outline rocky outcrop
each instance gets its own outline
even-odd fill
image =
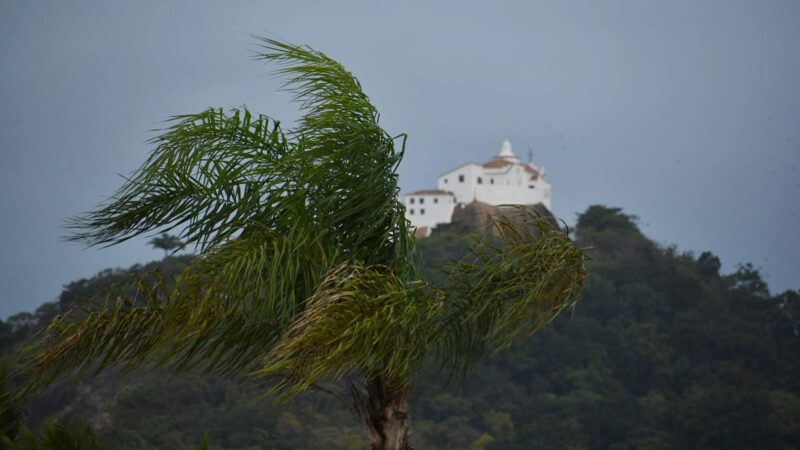
[[[492,232],[491,216],[500,216],[513,215],[519,212],[519,207],[515,206],[495,206],[476,201],[469,204],[456,206],[451,220],[453,224],[467,228],[479,233]],[[549,218],[554,224],[558,224],[552,213],[543,204],[539,203],[535,205],[522,205],[539,216]]]

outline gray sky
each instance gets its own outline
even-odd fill
[[[169,115],[197,111],[210,106],[247,107],[289,122],[298,114],[264,64],[252,60],[253,33],[308,44],[343,62],[358,77],[382,114],[382,123],[390,133],[409,133],[407,153],[399,172],[404,191],[434,186],[436,175],[469,160],[486,161],[508,137],[521,157],[532,147],[536,162],[549,170],[555,214],[574,224],[576,214],[595,202],[620,207],[640,217],[643,231],[655,240],[687,250],[711,250],[722,258],[724,272],[748,261],[762,268],[773,292],[800,286],[800,4],[796,1],[444,2],[308,2],[23,1],[0,0],[0,305],[0,318],[57,298],[62,285],[108,267],[123,267],[161,257],[141,239],[103,251],[62,242],[64,218],[90,209],[111,194],[148,154],[147,140]]]

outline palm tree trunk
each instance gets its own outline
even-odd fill
[[[408,401],[414,386],[407,384],[400,388],[388,386],[382,377],[377,377],[366,380],[362,389],[351,384],[355,410],[368,428],[372,450],[414,450],[409,444]]]

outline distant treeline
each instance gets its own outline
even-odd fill
[[[658,245],[641,234],[635,218],[614,207],[592,206],[580,216],[573,236],[580,245],[591,248],[590,280],[575,310],[564,313],[542,334],[491,359],[462,381],[445,379],[433,369],[419,381],[413,404],[413,443],[417,449],[794,449],[800,438],[800,291],[771,294],[759,271],[747,263],[731,274],[720,274],[720,259],[708,252],[696,254]],[[289,406],[277,406],[262,398],[257,386],[200,375],[170,377],[161,372],[133,373],[111,372],[94,379],[62,382],[25,407],[28,425],[34,432],[44,419],[89,422],[106,449],[195,448],[207,431],[212,449],[363,449],[366,440],[354,414],[335,397],[322,392],[306,393]],[[18,314],[0,322],[0,355],[12,374],[21,347],[56,315],[77,304],[91,307],[88,297],[103,302],[102,292],[125,281],[132,272],[176,275],[192,256],[178,256],[126,270],[108,270],[66,286],[57,302],[44,304],[33,313]],[[459,257],[467,245],[470,229],[458,224],[445,226],[419,242],[427,279],[437,281],[442,264]]]

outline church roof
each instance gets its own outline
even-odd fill
[[[513,163],[503,159],[494,159],[483,164],[482,166],[485,168],[501,168],[510,165],[514,164]]]
[[[543,171],[532,163],[523,163],[513,152],[509,141],[505,140],[502,144],[500,153],[490,160],[481,164],[470,162],[463,164],[440,175],[436,178],[441,178],[449,175],[467,166],[477,166],[486,169],[503,169],[502,173],[506,173],[511,170],[514,166],[522,166],[525,171],[530,175],[530,180],[535,181],[542,177]],[[499,173],[494,171],[487,173],[489,175],[496,175]],[[417,195],[427,195],[421,194],[413,193]],[[423,193],[428,191],[419,191]],[[426,194],[429,195],[437,195],[435,194]]]
[[[539,171],[538,171],[529,165],[527,164],[523,166],[525,167],[524,168],[527,173],[531,174],[530,180],[534,180],[534,181],[538,179],[540,175]]]
[[[481,166],[488,169],[494,169],[503,168],[509,166],[518,165],[522,166],[526,173],[530,174],[530,180],[537,180],[541,175],[539,171],[534,168],[531,164],[516,163],[503,159],[498,158],[488,161]]]
[[[413,192],[407,195],[423,195],[421,196],[430,195],[454,195],[452,192],[443,190],[435,189],[429,189],[425,190],[420,190]]]

